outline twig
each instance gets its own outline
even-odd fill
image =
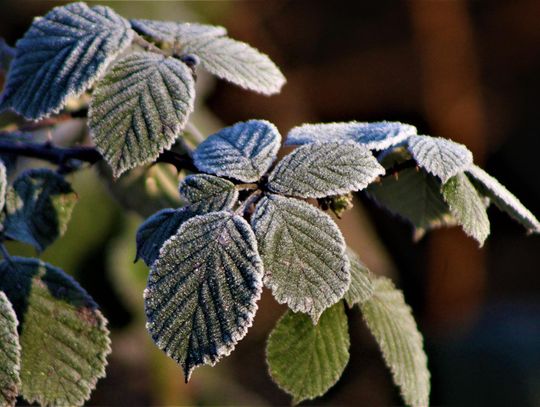
[[[141,36],[137,34],[134,37],[132,42],[147,51],[157,53],[165,56],[169,56],[168,54],[154,44],[148,41]]]

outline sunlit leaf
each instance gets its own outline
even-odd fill
[[[268,187],[271,191],[281,194],[302,197],[322,198],[332,195],[338,195],[363,189],[380,175],[384,174],[384,169],[366,147],[350,142],[328,142],[326,143],[310,144],[300,147],[282,159],[270,175],[268,181]]]
[[[89,397],[99,378],[105,376],[106,357],[110,352],[110,341],[105,319],[90,296],[69,276],[59,269],[37,259],[13,257],[0,263],[0,290],[4,291],[15,309],[20,324],[21,364],[20,374],[22,383],[20,394],[28,401],[46,405],[82,405]]]
[[[456,223],[441,193],[441,183],[436,177],[429,174],[424,170],[406,169],[399,172],[398,178],[391,176],[382,179],[380,183],[371,184],[367,190],[370,196],[374,198],[378,204],[408,221],[414,226],[416,237],[420,237],[427,231],[443,226],[455,225]]]
[[[128,21],[119,16],[108,7],[100,6],[90,7],[81,2],[55,8],[42,18],[35,19],[29,29],[16,45],[16,55],[10,66],[4,92],[0,101],[0,109],[11,108],[29,119],[38,119],[60,111],[68,98],[78,96],[93,84],[96,79],[102,75],[110,62],[131,43],[133,32],[130,28]]]
[[[182,366],[187,381],[195,367],[204,364],[214,365],[218,360],[232,351],[238,341],[244,337],[252,323],[262,289],[262,263],[258,254],[255,236],[245,219],[227,212],[213,212],[192,218],[181,226],[178,232],[165,243],[158,258],[152,267],[145,293],[145,309],[148,322],[147,327],[156,345]]]
[[[258,240],[259,248],[265,267],[264,284],[271,289],[274,296],[279,303],[286,303],[292,311],[308,313],[315,324],[323,311],[341,299],[349,286],[350,280],[349,262],[345,252],[346,246],[340,230],[329,216],[305,202],[276,195],[267,195],[260,200],[253,215],[251,222]]]
[[[240,122],[232,126],[225,128],[210,136],[196,148],[193,156],[195,164],[199,170],[213,174],[237,179],[246,182],[253,182],[258,180],[269,168],[275,159],[281,140],[281,136],[274,125],[264,120],[250,120],[246,122]]]
[[[418,132],[414,126],[397,122],[357,122],[354,121],[350,122],[313,124],[305,124],[291,129],[287,136],[285,145],[295,145],[335,141],[343,142],[352,141],[363,145],[369,149],[382,150],[402,142],[412,135],[414,135]]]
[[[4,223],[4,234],[9,238],[29,244],[33,246],[40,252],[65,233],[73,209],[78,198],[71,186],[63,177],[48,169],[31,169],[21,174],[8,190],[6,198],[6,217]]]
[[[168,21],[162,21],[143,19],[132,19],[130,22],[133,28],[138,32],[151,38],[157,42],[166,42],[168,43],[182,45],[190,41],[202,38],[223,36],[228,33],[224,27],[208,25],[196,23],[183,23]]]
[[[195,96],[194,82],[190,69],[183,63],[177,59],[150,52],[137,52],[127,56],[115,64],[112,69],[97,85],[91,102],[89,114],[89,127],[96,146],[111,166],[116,177],[127,170],[143,164],[152,162],[166,149],[170,148],[180,133],[193,109]]]
[[[477,240],[481,247],[490,232],[490,225],[486,210],[486,206],[478,193],[465,174],[461,173],[449,179],[442,189],[442,193],[448,205],[453,216],[467,234]]]
[[[295,404],[307,399],[312,399],[322,395],[337,382],[344,370],[349,359],[349,347],[350,343],[347,318],[345,314],[343,304],[340,302],[327,310],[322,314],[317,325],[313,325],[307,315],[289,311],[279,320],[269,337],[266,350],[266,356],[271,376],[281,389],[292,395]]]
[[[191,39],[182,47],[182,51],[188,54],[194,54],[199,58],[204,69],[221,78],[247,89],[268,95],[278,93],[286,82],[285,78],[279,69],[268,56],[245,43],[227,37],[199,36]]]
[[[162,246],[167,240],[177,232],[181,224],[196,215],[186,208],[176,209],[168,208],[160,211],[151,216],[143,222],[137,230],[136,239],[137,252],[135,261],[142,258],[147,265],[151,266],[158,257]]]
[[[187,176],[181,183],[179,189],[182,196],[190,202],[190,209],[195,212],[200,213],[204,213],[229,209],[235,204],[238,198],[238,192],[233,183],[222,178],[206,174],[197,174]]]
[[[373,278],[371,273],[368,268],[364,265],[353,250],[347,247],[347,254],[350,264],[351,282],[349,287],[344,296],[344,298],[350,308],[354,306],[354,305],[363,303],[369,299],[373,294],[374,289],[372,280]]]
[[[389,279],[381,277],[374,281],[375,291],[372,298],[360,305],[364,319],[379,345],[386,363],[390,369],[395,383],[399,386],[403,398],[406,404],[415,407],[424,407],[429,405],[430,381],[430,374],[427,367],[427,358],[423,349],[423,339],[417,328],[410,308],[405,302],[402,292],[397,290]]]
[[[17,330],[18,320],[10,302],[4,293],[0,290],[0,406],[14,406],[19,392],[20,384],[20,366],[21,352]]]
[[[536,217],[509,191],[493,177],[477,166],[473,164],[467,171],[469,177],[480,194],[488,198],[500,209],[505,212],[525,227],[529,232],[540,233],[540,224]]]
[[[408,140],[408,146],[409,150],[419,166],[425,169],[432,174],[440,178],[444,185],[450,178],[467,169],[472,165],[473,160],[472,153],[463,145],[447,139],[435,137],[423,136],[411,136]]]

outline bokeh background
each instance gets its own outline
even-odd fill
[[[476,161],[511,189],[536,215],[540,215],[539,154],[540,142],[540,4],[539,0],[349,1],[221,1],[125,1],[91,2],[109,5],[126,17],[208,22],[225,26],[232,37],[250,43],[272,57],[289,80],[280,95],[265,98],[200,74],[197,112],[192,119],[207,135],[223,125],[251,118],[270,119],[285,135],[288,129],[303,122],[397,120],[416,125],[421,133],[449,138],[470,146]],[[415,244],[411,227],[380,209],[360,195],[354,209],[338,222],[349,242],[374,273],[391,276],[404,291],[425,338],[432,378],[432,401],[434,405],[515,406],[540,406],[540,236],[526,237],[523,229],[495,208],[488,209],[493,232],[482,250],[458,228],[434,231]],[[100,380],[88,405],[282,405],[291,402],[269,379],[263,355],[266,336],[285,309],[265,293],[254,326],[232,355],[213,368],[198,368],[189,384],[184,384],[180,368],[153,346],[144,328],[142,296],[147,270],[142,264],[134,265],[134,232],[146,214],[176,202],[176,187],[171,168],[154,166],[147,181],[133,178],[112,186],[123,206],[92,168],[71,177],[80,198],[67,234],[44,253],[44,258],[74,275],[102,307],[112,330],[113,350],[105,379]],[[376,346],[356,310],[350,313],[351,359],[340,382],[326,395],[308,405],[393,405],[402,403]],[[62,2],[14,0],[1,0],[0,34],[11,45],[24,33],[35,15],[41,15]],[[86,132],[81,122],[60,127],[54,135],[60,138]],[[12,253],[35,254],[21,245],[9,244]],[[42,164],[27,161],[22,166]]]

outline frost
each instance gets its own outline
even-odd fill
[[[149,37],[158,42],[166,42],[177,45],[182,45],[190,41],[202,38],[226,36],[227,32],[224,27],[208,25],[196,23],[184,23],[168,21],[160,21],[144,19],[132,19],[130,22],[133,28],[138,32]]]
[[[200,214],[216,211],[231,209],[238,199],[238,192],[233,183],[222,178],[206,174],[194,174],[186,177],[181,183],[179,189],[182,196],[190,202],[190,210]]]

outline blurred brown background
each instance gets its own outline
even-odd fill
[[[540,129],[540,0],[443,1],[293,1],[105,2],[124,16],[208,22],[225,26],[233,38],[248,42],[271,56],[289,80],[281,95],[268,98],[201,76],[206,91],[199,98],[206,106],[196,120],[208,132],[240,120],[260,118],[271,120],[285,135],[288,129],[303,122],[397,120],[416,125],[421,133],[449,138],[466,144],[474,152],[475,160],[515,193],[532,212],[540,216],[540,169],[538,164]],[[540,237],[526,237],[523,229],[493,207],[489,211],[493,232],[482,250],[458,229],[438,230],[413,244],[411,228],[361,197],[353,210],[339,223],[348,239],[374,273],[390,275],[404,291],[425,337],[432,378],[433,405],[518,406],[540,406]],[[284,309],[265,294],[254,326],[233,354],[214,368],[198,368],[189,385],[184,385],[180,369],[152,346],[144,330],[141,299],[146,269],[131,264],[134,248],[134,231],[142,218],[134,214],[127,215],[107,194],[92,170],[74,177],[81,199],[68,235],[46,252],[44,257],[74,274],[103,307],[113,332],[113,349],[107,378],[100,381],[89,405],[229,404],[264,405],[288,404],[290,399],[273,385],[266,372],[264,352],[265,337]],[[325,405],[393,405],[401,402],[376,347],[355,310],[351,314],[351,360],[340,382],[326,396],[311,403]],[[0,18],[0,33],[11,45],[24,33],[34,16],[42,14],[61,2],[2,0]]]

